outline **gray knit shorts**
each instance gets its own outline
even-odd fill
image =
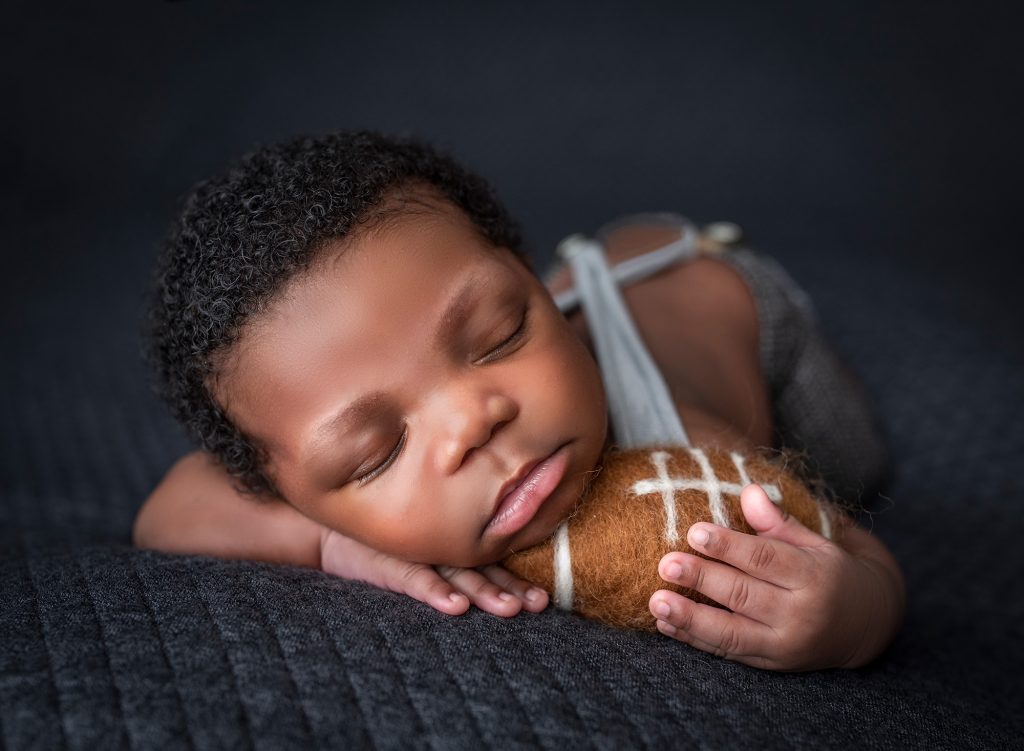
[[[841,500],[853,502],[880,486],[888,471],[887,451],[875,419],[870,399],[862,385],[825,340],[820,330],[810,298],[771,257],[744,247],[727,247],[714,256],[728,263],[745,281],[755,302],[760,324],[760,359],[763,375],[770,389],[774,426],[781,446],[803,452],[807,471],[822,479]]]

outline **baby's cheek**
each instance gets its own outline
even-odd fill
[[[379,551],[410,562],[464,566],[472,566],[482,563],[476,546],[479,534],[473,522],[480,514],[466,512],[469,505],[462,500],[457,488],[440,488],[420,481],[415,487],[405,486],[403,490],[388,490],[373,501],[360,505],[358,512],[349,515],[340,531]]]
[[[589,414],[604,415],[606,408],[605,396],[599,370],[596,363],[583,345],[576,340],[565,345],[560,354],[552,363],[550,378],[552,395],[559,404],[571,408],[571,412],[579,417]]]
[[[407,548],[409,544],[403,533],[404,528],[402,520],[405,515],[401,507],[388,499],[384,493],[375,493],[370,489],[356,493],[343,490],[322,495],[310,506],[300,509],[315,521],[333,530],[382,552],[392,552],[399,548]]]

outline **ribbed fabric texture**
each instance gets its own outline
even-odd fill
[[[1024,348],[1012,328],[997,321],[973,322],[950,307],[950,291],[932,288],[911,268],[863,268],[857,259],[834,255],[824,267],[810,254],[784,263],[815,299],[826,334],[865,384],[894,454],[894,473],[881,499],[869,499],[874,527],[905,567],[910,595],[907,625],[889,652],[867,669],[794,675],[764,672],[729,663],[659,636],[615,631],[554,610],[503,620],[478,613],[450,619],[406,598],[313,571],[134,551],[127,546],[131,520],[140,501],[186,444],[148,393],[128,334],[111,333],[109,318],[79,308],[59,314],[77,325],[65,335],[51,325],[6,330],[0,378],[0,743],[8,749],[303,748],[835,748],[1013,748],[1024,734],[1019,711],[1024,666],[1024,598],[1019,574],[1024,502],[1024,402],[1019,398]],[[958,305],[970,305],[972,290],[962,289]]]

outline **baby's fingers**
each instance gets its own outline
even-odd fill
[[[789,592],[773,584],[753,577],[729,565],[674,551],[664,556],[659,565],[659,575],[666,581],[700,593],[732,611],[764,624],[771,624],[777,622],[782,607]]]
[[[519,598],[522,603],[523,608],[531,612],[541,612],[547,607],[549,600],[548,592],[535,586],[530,582],[516,576],[500,565],[493,564],[483,567],[480,571],[491,581],[503,589]]]
[[[334,531],[324,528],[321,539],[321,567],[323,571],[343,578],[360,580],[385,589],[412,597],[442,612],[452,615],[458,615],[468,611],[470,604],[468,598],[460,593],[431,567],[421,564],[408,562],[376,550]]]
[[[389,590],[407,595],[449,615],[461,615],[469,609],[470,601],[465,594],[461,593],[432,567],[421,564],[408,563],[389,556],[383,556],[380,572],[381,581],[375,583]]]
[[[697,603],[668,590],[660,590],[651,597],[650,608],[657,619],[657,627],[660,632],[677,640],[715,655],[756,667],[771,668],[774,661],[769,657],[777,647],[773,631],[768,627],[739,615],[708,605]]]
[[[523,605],[519,597],[493,582],[478,570],[445,566],[437,566],[437,573],[478,608],[494,615],[510,617],[519,613]]]
[[[724,562],[756,578],[787,589],[799,588],[805,581],[808,568],[813,565],[807,553],[791,544],[764,536],[747,534],[708,523],[700,523],[692,526],[688,531],[687,540],[693,549],[713,558]]]

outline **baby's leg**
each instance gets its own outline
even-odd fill
[[[772,422],[779,445],[804,453],[809,472],[822,478],[842,500],[854,501],[879,485],[886,471],[885,448],[874,423],[870,401],[861,385],[825,341],[816,324],[808,297],[771,258],[745,248],[723,247],[707,237],[700,238],[701,258],[625,288],[623,293],[661,370],[677,392],[677,404],[691,437],[718,432],[719,424],[702,425],[701,420],[715,415],[742,432],[758,446],[770,441],[767,423]],[[614,221],[598,232],[613,265],[678,239],[681,224],[651,222],[646,215]],[[549,285],[555,293],[571,285],[571,274],[564,268],[549,277]],[[585,319],[577,312],[569,318],[585,343],[591,345]],[[739,340],[754,343],[755,353],[731,345],[729,332],[742,334]],[[766,387],[769,405],[760,406],[756,394]],[[732,272],[725,277],[716,271],[724,267]],[[678,321],[688,323],[681,331]],[[736,296],[749,296],[740,303]]]
[[[745,281],[756,306],[760,323],[760,356],[763,374],[770,391],[775,428],[783,446],[799,450],[807,456],[808,470],[821,476],[842,500],[855,501],[864,493],[877,488],[887,470],[885,447],[875,423],[869,397],[860,383],[825,340],[818,326],[808,297],[773,259],[745,248],[726,248],[717,257],[730,265]]]

